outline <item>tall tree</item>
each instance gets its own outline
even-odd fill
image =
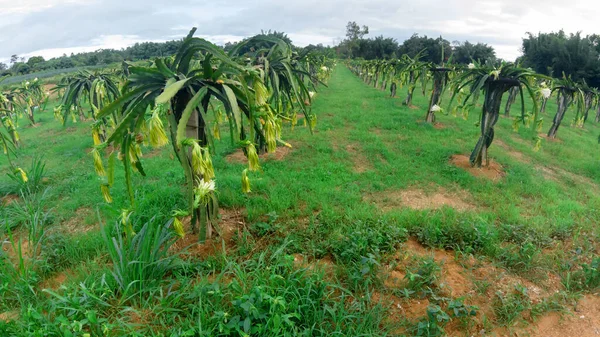
[[[523,39],[523,43],[522,47],[523,55],[522,60],[523,66],[530,67],[539,73],[555,77],[561,77],[562,74],[569,76],[576,82],[580,82],[584,79],[591,87],[600,87],[600,47],[598,46],[599,38],[597,35],[592,35],[583,37],[580,32],[568,35],[562,30],[558,32],[533,34],[529,32],[527,38]]]
[[[486,44],[480,43],[474,44],[467,41],[463,43],[457,42],[453,49],[453,61],[460,64],[468,64],[473,62],[484,63],[487,61],[494,61],[496,57],[494,48]]]
[[[423,61],[438,64],[447,61],[450,55],[451,47],[450,42],[440,37],[435,39],[427,37],[426,35],[420,36],[417,34],[413,34],[410,38],[404,41],[399,48],[399,54],[407,54],[412,58],[414,57],[422,51],[425,51],[422,59]],[[444,60],[442,60],[442,55],[444,54]]]

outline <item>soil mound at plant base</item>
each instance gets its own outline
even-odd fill
[[[191,257],[201,257],[205,258],[209,256],[213,256],[223,251],[223,243],[227,251],[235,246],[235,236],[239,234],[241,229],[245,226],[244,209],[234,209],[220,208],[219,213],[220,219],[217,227],[213,233],[214,237],[212,239],[208,239],[203,243],[199,243],[199,235],[191,232],[191,217],[185,217],[182,221],[186,233],[185,237],[177,240],[170,249],[173,252],[185,252],[182,256],[187,259]]]
[[[488,179],[494,181],[498,181],[503,178],[505,174],[502,166],[496,162],[490,160],[488,166],[484,166],[480,168],[472,167],[469,160],[469,157],[465,155],[453,155],[450,159],[450,163],[455,166],[461,168],[465,170],[474,176]]]

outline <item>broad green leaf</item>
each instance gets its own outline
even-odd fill
[[[191,79],[188,78],[181,80],[166,86],[164,90],[156,99],[156,104],[165,104],[171,101],[171,100],[183,87],[183,86]]]

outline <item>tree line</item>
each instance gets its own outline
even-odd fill
[[[412,58],[422,52],[422,61],[438,64],[449,61],[459,64],[466,64],[476,61],[480,63],[499,63],[494,48],[488,44],[454,41],[450,42],[440,36],[436,38],[415,34],[401,43],[390,37],[378,36],[368,39],[369,27],[359,25],[355,22],[348,22],[346,29],[346,38],[336,46],[311,45],[305,48],[317,49],[333,57],[346,58],[359,58],[368,60],[379,59],[392,59],[407,55]],[[522,56],[515,61],[522,66],[531,68],[539,73],[561,79],[563,73],[578,82],[583,82],[592,87],[600,87],[600,35],[595,34],[584,36],[580,33],[567,34],[562,30],[558,32],[533,34],[529,32],[522,42]],[[144,60],[174,54],[180,46],[181,40],[160,43],[154,42],[138,43],[122,50],[102,49],[92,52],[72,54],[46,60],[41,56],[34,56],[26,59],[13,54],[9,64],[0,63],[0,76],[13,75],[21,75],[43,71],[78,67],[107,65],[124,61]],[[267,31],[260,34],[278,37],[291,44],[290,40],[284,33]],[[227,52],[238,43],[227,43],[223,47]]]
[[[379,36],[372,38],[364,38],[369,32],[368,26],[360,26],[355,22],[348,22],[346,29],[346,38],[336,48],[338,56],[342,58],[360,58],[368,60],[379,59],[390,59],[399,58],[403,55],[407,55],[412,58],[421,53],[423,61],[437,64],[450,61],[455,63],[466,64],[475,61],[483,63],[490,61],[496,61],[496,55],[493,47],[483,43],[472,43],[468,41],[463,42],[455,41],[451,42],[440,37],[436,38],[432,38],[425,35],[421,36],[415,33],[411,37],[400,44],[394,38]]]
[[[145,60],[175,54],[181,44],[181,40],[177,41],[158,42],[149,42],[137,43],[131,46],[121,50],[111,49],[102,49],[95,51],[68,55],[64,54],[60,57],[45,60],[42,56],[33,56],[28,59],[13,54],[8,64],[0,63],[0,76],[10,75],[15,76],[49,70],[91,66],[107,65],[124,61],[132,61]]]
[[[475,61],[480,63],[499,64],[502,60],[497,57],[493,47],[484,43],[476,43],[455,41],[451,42],[441,37],[434,38],[423,35],[414,34],[408,39],[400,43],[394,38],[381,36],[366,38],[369,33],[369,26],[359,26],[356,22],[348,22],[346,29],[346,38],[335,48],[339,58],[353,58],[369,60],[380,59],[394,59],[406,55],[412,58],[422,52],[422,61],[438,64],[449,61],[459,64],[468,64]],[[521,67],[530,68],[538,73],[556,78],[569,77],[575,82],[584,83],[591,87],[600,88],[600,34],[593,34],[584,36],[580,33],[568,34],[561,30],[557,32],[534,34],[530,33],[522,40],[521,55],[516,61]]]

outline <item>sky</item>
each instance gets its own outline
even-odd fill
[[[236,41],[268,29],[286,32],[295,45],[319,44],[335,45],[345,37],[345,26],[349,20],[369,27],[370,33],[367,37],[383,36],[395,38],[400,43],[415,33],[436,37],[441,35],[449,41],[465,41],[486,43],[494,47],[498,57],[513,61],[520,53],[521,40],[528,32],[536,33],[563,30],[569,33],[581,31],[585,34],[600,33],[600,27],[596,23],[600,15],[600,5],[594,0],[403,0],[224,0],[210,2],[203,0],[0,0],[0,62],[6,62],[13,53],[26,58],[39,54],[47,59],[67,54],[107,48],[122,49],[137,42],[170,40],[182,38],[194,26],[198,27],[197,35],[218,44]]]

